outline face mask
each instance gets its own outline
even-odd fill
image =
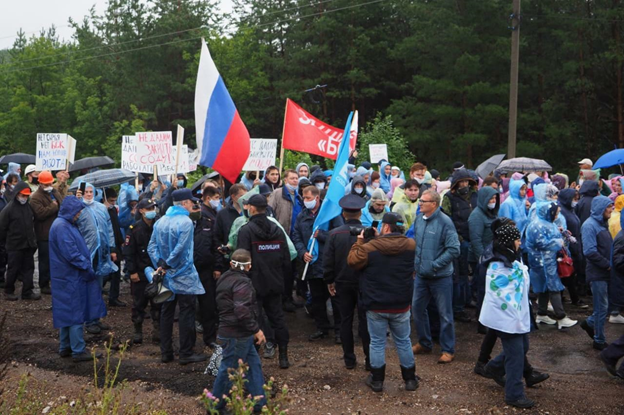
[[[4,188],[0,189],[0,194],[4,194],[6,190],[7,189]]]
[[[199,220],[201,217],[201,212],[199,211],[195,212],[191,212],[189,215],[190,219],[195,222]]]
[[[469,192],[469,187],[458,188],[458,194],[462,196],[464,196],[468,194]]]
[[[88,200],[83,198],[83,202],[87,205],[90,205],[94,203],[94,199],[92,199]]]
[[[293,186],[289,184],[286,184],[286,187],[289,192],[295,192],[297,188],[296,186]]]
[[[177,187],[179,188],[183,188],[184,186],[184,180],[178,180],[177,183]]]
[[[571,207],[574,208],[577,206],[578,202],[579,201],[572,201],[571,203]]]
[[[422,184],[424,182],[424,178],[420,179],[422,178],[415,178],[416,181],[420,184]]]
[[[32,177],[32,184],[39,184],[38,177]]]
[[[360,187],[355,187],[354,190],[357,194],[362,194],[362,193],[364,189]]]
[[[323,190],[325,187],[325,183],[323,182],[319,183],[316,183],[315,185],[319,190]]]
[[[8,185],[9,190],[13,190],[15,186],[13,185]]]
[[[243,210],[243,215],[247,218],[249,218],[249,214],[248,210]]]
[[[583,184],[585,180],[584,179],[580,179],[579,181],[579,185],[582,186],[582,184]]]
[[[211,198],[210,203],[211,207],[216,210],[219,211],[221,208],[221,203],[220,199],[218,200],[212,200]]]
[[[149,220],[151,220],[155,219],[156,215],[157,214],[155,210],[151,211],[147,211],[144,213],[144,217]]]
[[[378,182],[373,182],[372,185],[373,188],[376,189],[380,187],[380,183]]]
[[[351,171],[353,172],[349,172],[349,176],[350,178],[354,178],[355,176],[355,172]]]
[[[316,206],[316,199],[315,199],[311,201],[304,201],[304,204],[307,209],[311,210],[315,208]]]
[[[48,193],[51,193],[53,191],[53,187],[51,186],[47,186],[49,187],[44,187],[44,189],[43,190]]]
[[[27,203],[28,199],[29,198],[16,197],[16,199],[17,199],[19,203],[23,205]]]
[[[496,207],[496,203],[490,203],[487,205],[488,209],[492,210]]]

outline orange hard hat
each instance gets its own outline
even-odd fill
[[[54,179],[51,172],[49,171],[42,171],[39,175],[38,179],[39,183],[46,185],[48,184],[52,184],[54,180]]]

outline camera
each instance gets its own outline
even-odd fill
[[[349,227],[350,231],[350,235],[355,236],[359,236],[361,233],[365,228],[360,226],[351,226]]]
[[[375,236],[375,228],[371,227],[351,226],[350,227],[350,234],[353,236],[358,236],[364,231],[363,235],[365,240],[369,240],[374,238]]]
[[[363,235],[365,240],[369,240],[374,238],[376,236],[375,229],[374,227],[368,227],[364,229],[364,235]]]

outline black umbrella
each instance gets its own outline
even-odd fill
[[[32,155],[24,153],[15,153],[13,154],[5,155],[0,158],[0,164],[7,164],[11,162],[21,164],[36,164],[36,159],[35,155]]]
[[[486,160],[478,166],[475,170],[478,176],[484,179],[498,167],[505,157],[505,154],[499,154],[493,156]]]
[[[111,169],[109,170],[101,170],[81,176],[75,179],[69,189],[71,191],[78,189],[80,182],[86,182],[91,184],[97,188],[102,188],[109,187],[133,181],[136,177],[135,173],[125,169]]]
[[[97,156],[95,157],[88,157],[78,160],[69,168],[69,172],[79,171],[85,169],[91,169],[96,167],[109,166],[115,163],[113,159],[107,156]]]
[[[203,184],[206,180],[215,178],[219,176],[218,172],[214,171],[203,176],[199,179],[192,185],[191,190],[194,194],[198,189],[200,189]]]

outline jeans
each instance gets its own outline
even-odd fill
[[[358,335],[362,341],[362,345],[366,361],[369,361],[370,338],[367,327],[366,312],[361,305],[359,298],[359,290],[357,285],[344,284],[336,283],[336,294],[341,317],[340,336],[342,342],[343,356],[346,364],[353,364],[357,361],[354,349],[353,322],[355,313],[357,310],[358,320]]]
[[[176,304],[179,305],[179,315],[178,319],[180,343],[179,357],[183,358],[193,356],[193,349],[195,345],[196,338],[195,325],[195,309],[196,295],[190,295],[176,294],[172,300],[164,302],[161,309],[160,342],[161,354],[164,356],[173,356],[174,352],[172,342],[174,318]]]
[[[453,313],[460,313],[464,312],[465,305],[469,299],[469,282],[468,277],[469,271],[468,258],[470,243],[467,241],[462,241],[460,245],[460,256],[454,262],[454,266],[455,274],[453,278]]]
[[[49,242],[41,240],[37,241],[38,249],[39,276],[39,284],[38,282],[40,288],[49,288],[50,284],[50,269],[49,246]]]
[[[432,349],[433,345],[431,337],[431,331],[428,318],[427,307],[431,300],[435,301],[440,318],[440,343],[442,351],[447,353],[454,354],[455,338],[452,303],[452,276],[432,279],[425,279],[417,276],[414,285],[413,306],[413,315],[419,342],[422,346],[428,349]]]
[[[501,375],[506,374],[505,393],[505,398],[507,402],[515,401],[524,397],[523,373],[524,369],[525,356],[529,348],[529,341],[528,334],[511,334],[498,331],[496,333],[501,340],[503,348],[503,351],[486,365],[486,369],[494,373]]]
[[[409,369],[415,365],[410,336],[411,329],[410,324],[410,312],[398,313],[380,313],[368,310],[366,314],[368,329],[370,336],[370,363],[372,368],[377,369],[385,366],[385,350],[387,338],[386,334],[389,329],[394,341],[401,366]]]
[[[72,326],[64,327],[60,328],[60,352],[65,350],[71,348],[72,354],[74,356],[78,355],[85,352],[85,343],[83,335],[83,325],[74,325]]]
[[[252,336],[243,338],[225,338],[219,337],[219,343],[223,348],[222,360],[214,385],[212,394],[220,400],[217,408],[223,408],[226,403],[223,395],[229,395],[232,384],[227,373],[229,368],[238,368],[238,361],[239,359],[248,364],[249,369],[245,377],[246,381],[245,386],[247,390],[253,397],[262,396],[262,399],[254,406],[258,409],[262,408],[266,403],[265,393],[263,387],[264,381],[260,359],[254,345],[254,338]]]
[[[601,344],[606,342],[604,327],[608,312],[608,281],[591,281],[591,286],[593,302],[593,313],[587,320],[588,325],[595,330],[594,341]]]

